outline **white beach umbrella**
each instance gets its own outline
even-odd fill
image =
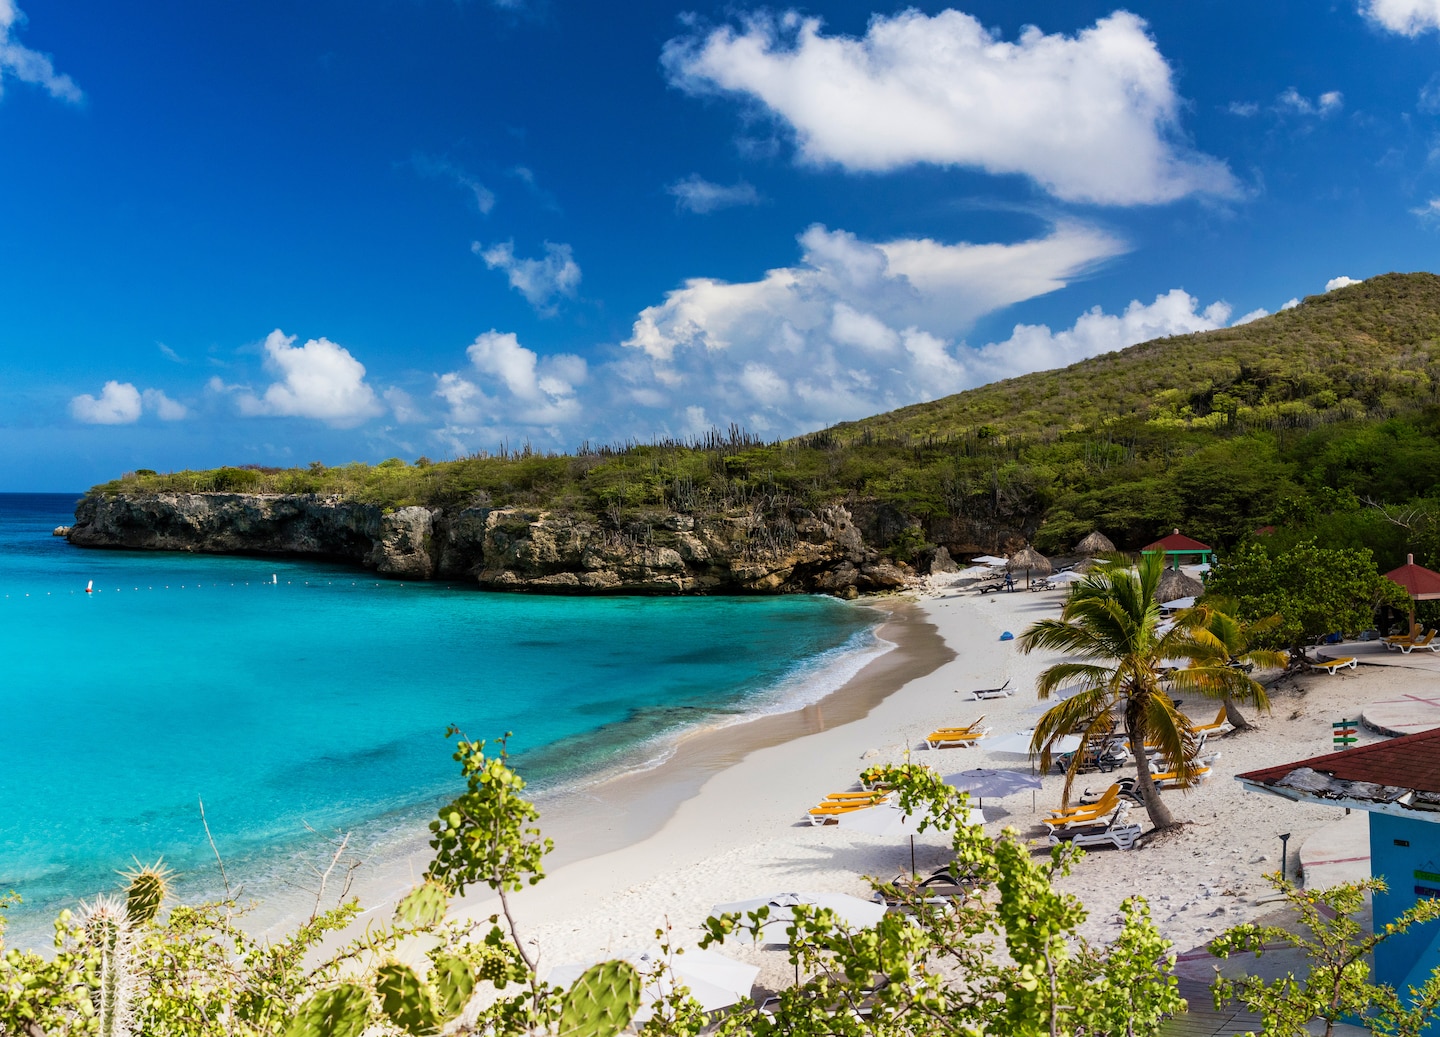
[[[1060,584],[1068,584],[1080,582],[1086,578],[1084,574],[1078,573],[1072,570],[1068,570],[1063,572],[1053,574],[1048,578],[1051,585]]]
[[[1193,565],[1183,565],[1180,567],[1182,572],[1197,577],[1209,571],[1213,568],[1210,563],[1201,563]]]
[[[974,565],[958,571],[952,575],[955,580],[971,580],[986,577],[992,574],[992,568],[980,565]]]
[[[983,555],[972,559],[972,563],[990,566],[1004,566],[1008,564],[1007,558],[990,555]]]
[[[1163,609],[1174,610],[1178,610],[1192,608],[1195,604],[1197,599],[1193,596],[1186,596],[1162,603],[1160,607]]]
[[[712,910],[715,915],[736,912],[746,914],[762,907],[769,907],[769,915],[761,929],[757,942],[788,943],[790,938],[785,929],[793,922],[793,908],[802,904],[831,910],[845,924],[853,928],[866,928],[879,922],[886,912],[885,905],[838,893],[800,892],[774,894],[770,896],[730,903],[715,905]]]
[[[732,1005],[749,995],[759,972],[759,967],[739,962],[709,950],[692,948],[669,959],[669,970],[688,990],[704,1011],[709,1012]],[[570,963],[552,968],[545,979],[549,984],[567,987],[594,964],[616,958],[630,962],[647,977],[653,973],[657,964],[666,960],[658,948],[641,951],[631,950],[581,963]],[[655,979],[647,979],[642,990],[642,1008],[636,1019],[647,1017],[651,1005],[669,995],[674,987],[666,975]]]
[[[838,820],[839,825],[854,831],[887,838],[908,835],[910,839],[911,873],[915,872],[915,859],[914,836],[919,833],[920,818],[907,815],[897,806],[887,803],[874,808],[841,815]],[[983,825],[985,820],[982,810],[971,808],[964,822],[968,825]]]
[[[1034,734],[1032,730],[994,738],[985,746],[989,751],[1007,754],[1030,756],[1030,747]],[[1071,752],[1079,748],[1080,738],[1076,735],[1065,735],[1052,746],[1052,752],[1057,753]]]
[[[1040,789],[1043,783],[1039,776],[1021,771],[984,768],[975,768],[970,770],[944,776],[943,781],[960,791],[968,792],[982,800],[986,797],[999,798],[1027,789]]]

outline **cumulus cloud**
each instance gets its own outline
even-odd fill
[[[802,256],[798,265],[770,270],[759,281],[734,283],[699,277],[668,293],[664,301],[641,312],[623,346],[632,351],[613,371],[618,405],[677,413],[694,404],[720,425],[735,420],[759,432],[795,431],[943,395],[972,384],[950,343],[981,315],[1064,286],[1072,278],[1124,249],[1119,241],[1083,224],[1061,224],[1045,237],[1009,245],[946,244],[923,238],[870,243],[846,232],[814,225],[801,235]]]
[[[1236,327],[1247,324],[1271,314],[1265,308],[1258,308],[1246,313],[1232,321],[1231,326]]]
[[[733,185],[723,185],[711,182],[696,173],[667,185],[666,191],[676,198],[677,207],[698,214],[703,214],[730,207],[758,205],[762,199],[753,185],[742,180]]]
[[[82,423],[114,425],[136,423],[147,410],[163,421],[181,420],[189,414],[187,408],[158,389],[139,390],[133,383],[110,380],[105,383],[98,398],[90,394],[78,394],[69,403],[71,416]]]
[[[14,5],[13,0],[0,0],[0,87],[6,77],[22,82],[40,86],[56,99],[77,103],[83,99],[83,93],[68,75],[57,73],[49,56],[26,48],[14,39],[14,30],[26,20],[24,14]]]
[[[532,306],[542,313],[553,312],[555,300],[560,296],[573,297],[581,280],[582,270],[574,260],[570,244],[544,242],[545,256],[540,259],[526,259],[515,256],[513,240],[485,248],[478,242],[472,243],[472,251],[483,259],[489,269],[501,269],[506,275],[510,286],[521,293]]]
[[[1299,306],[1301,300],[1297,297],[1293,297],[1280,307],[1281,311],[1293,309]]]
[[[1293,86],[1280,93],[1276,101],[1277,111],[1307,116],[1329,117],[1343,109],[1343,94],[1339,91],[1330,91],[1322,93],[1313,101],[1298,92]]]
[[[1344,275],[1340,275],[1327,281],[1325,287],[1326,292],[1356,284],[1362,283],[1362,279],[1354,279]]]
[[[820,20],[789,13],[779,19],[755,14],[738,30],[729,26],[669,41],[662,58],[672,83],[690,92],[728,92],[756,101],[793,130],[802,161],[837,164],[850,171],[885,171],[920,163],[981,168],[991,173],[1026,175],[1061,200],[1120,205],[1161,203],[1195,193],[1234,194],[1237,185],[1223,162],[1186,147],[1178,132],[1180,105],[1170,68],[1140,18],[1121,10],[1072,37],[1027,27],[1013,44],[996,37],[971,15],[950,9],[931,17],[911,9],[890,17],[874,16],[864,38],[822,35]]]
[[[466,351],[471,369],[437,375],[435,392],[448,406],[449,435],[476,431],[475,426],[513,425],[552,428],[573,423],[581,417],[581,405],[576,392],[589,378],[585,359],[568,353],[541,357],[519,343],[517,335],[492,329],[476,338]]]
[[[1367,17],[1387,30],[1407,36],[1414,37],[1430,30],[1440,28],[1440,0],[1365,0],[1360,7]]]
[[[352,427],[384,412],[384,408],[373,389],[365,381],[365,367],[345,348],[324,338],[308,340],[303,346],[295,347],[296,336],[287,336],[278,328],[268,335],[263,344],[265,369],[280,378],[259,397],[248,391],[241,391],[237,399],[241,413],[248,416],[285,416],[317,419],[339,428]]]

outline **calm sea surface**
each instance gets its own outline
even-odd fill
[[[371,843],[422,829],[435,804],[460,787],[444,731],[453,722],[474,738],[514,731],[511,747],[532,783],[553,787],[659,754],[668,735],[686,726],[812,700],[836,686],[875,650],[875,612],[821,598],[582,599],[485,594],[463,585],[379,582],[353,569],[306,562],[76,549],[49,532],[72,519],[75,495],[0,495],[0,704],[4,727],[0,773],[0,888],[21,892],[12,935],[44,933],[56,910],[117,886],[116,869],[161,856],[182,873],[181,893],[211,894],[212,855],[199,817],[199,799],[230,871],[262,898],[282,861],[321,832],[348,829]]]

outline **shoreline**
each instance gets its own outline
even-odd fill
[[[695,798],[712,778],[742,763],[753,752],[778,746],[860,720],[904,686],[956,657],[917,602],[904,596],[856,603],[885,613],[872,634],[885,647],[845,681],[819,699],[795,709],[754,714],[728,722],[710,722],[675,734],[659,762],[629,767],[561,789],[540,791],[533,799],[540,812],[539,827],[556,848],[545,860],[547,876],[605,855],[624,851],[659,835],[684,803]],[[367,907],[361,917],[389,911],[423,871],[429,859],[428,834],[417,835],[413,842],[388,858],[375,873],[355,885]]]

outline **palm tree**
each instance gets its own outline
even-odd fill
[[[1202,604],[1208,611],[1206,628],[1224,647],[1229,657],[1229,665],[1236,666],[1284,669],[1289,663],[1288,653],[1250,647],[1256,636],[1272,630],[1282,622],[1282,616],[1276,615],[1247,623],[1234,617],[1236,603],[1229,599],[1220,597],[1207,597]],[[1252,730],[1254,726],[1241,714],[1233,700],[1226,698],[1224,704],[1229,722],[1238,731]]]
[[[1079,685],[1079,692],[1045,712],[1036,727],[1031,751],[1039,754],[1042,770],[1050,766],[1053,744],[1065,735],[1080,734],[1081,744],[1068,770],[1064,793],[1066,799],[1090,742],[1108,737],[1118,719],[1137,765],[1137,791],[1156,830],[1172,826],[1176,822],[1155,788],[1145,750],[1146,741],[1157,746],[1161,755],[1176,763],[1179,786],[1194,780],[1196,739],[1189,719],[1177,709],[1167,689],[1161,689],[1162,663],[1188,663],[1169,674],[1173,690],[1269,707],[1264,689],[1240,669],[1230,666],[1230,655],[1221,641],[1207,629],[1212,610],[1202,606],[1183,611],[1169,630],[1162,633],[1156,589],[1164,569],[1162,555],[1146,555],[1134,572],[1113,562],[1100,566],[1073,588],[1059,619],[1040,620],[1022,633],[1018,643],[1023,652],[1049,648],[1080,659],[1059,662],[1043,670],[1036,682],[1041,700],[1063,685]]]

